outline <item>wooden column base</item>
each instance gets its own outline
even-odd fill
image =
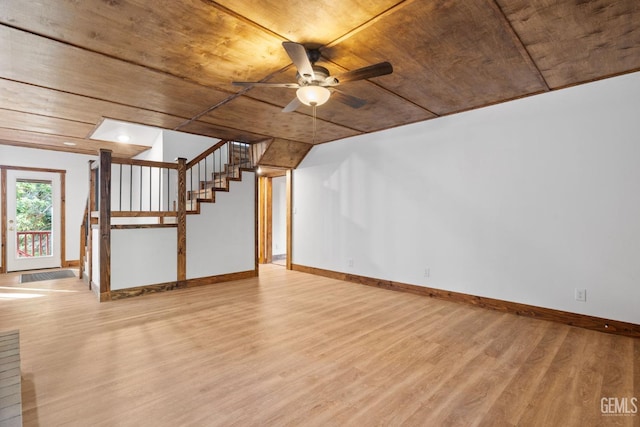
[[[247,271],[211,276],[180,281],[176,281],[164,283],[147,285],[143,286],[116,290],[100,294],[100,302],[122,299],[178,289],[182,289],[190,287],[202,286],[225,282],[250,278],[258,276],[258,270],[249,270]]]

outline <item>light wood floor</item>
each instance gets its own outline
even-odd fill
[[[0,330],[20,329],[23,385],[23,415],[25,426],[77,425],[82,426],[274,425],[311,426],[351,425],[484,426],[518,425],[565,426],[640,425],[640,416],[602,416],[600,402],[603,397],[640,397],[640,341],[413,295],[335,281],[269,265],[261,269],[261,278],[177,291],[99,304],[78,278],[18,285],[18,274],[0,275]]]

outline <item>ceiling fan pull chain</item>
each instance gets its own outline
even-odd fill
[[[312,144],[315,144],[316,134],[316,113],[317,105],[315,104],[312,105],[313,126]]]

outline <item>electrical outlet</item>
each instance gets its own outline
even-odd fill
[[[352,259],[348,259],[348,265],[349,267],[353,267],[354,265],[354,260]]]
[[[425,268],[424,271],[424,277],[426,278],[430,277],[430,268]]]
[[[581,302],[586,302],[586,289],[575,288],[575,300]]]

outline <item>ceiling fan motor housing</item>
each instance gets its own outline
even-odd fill
[[[314,64],[320,59],[321,55],[319,49],[307,49],[307,56],[312,65],[313,64]]]
[[[301,86],[314,85],[325,83],[327,78],[330,76],[329,70],[324,67],[316,65],[312,66],[314,73],[314,78],[315,79],[311,80],[311,76],[296,74],[298,84]]]

